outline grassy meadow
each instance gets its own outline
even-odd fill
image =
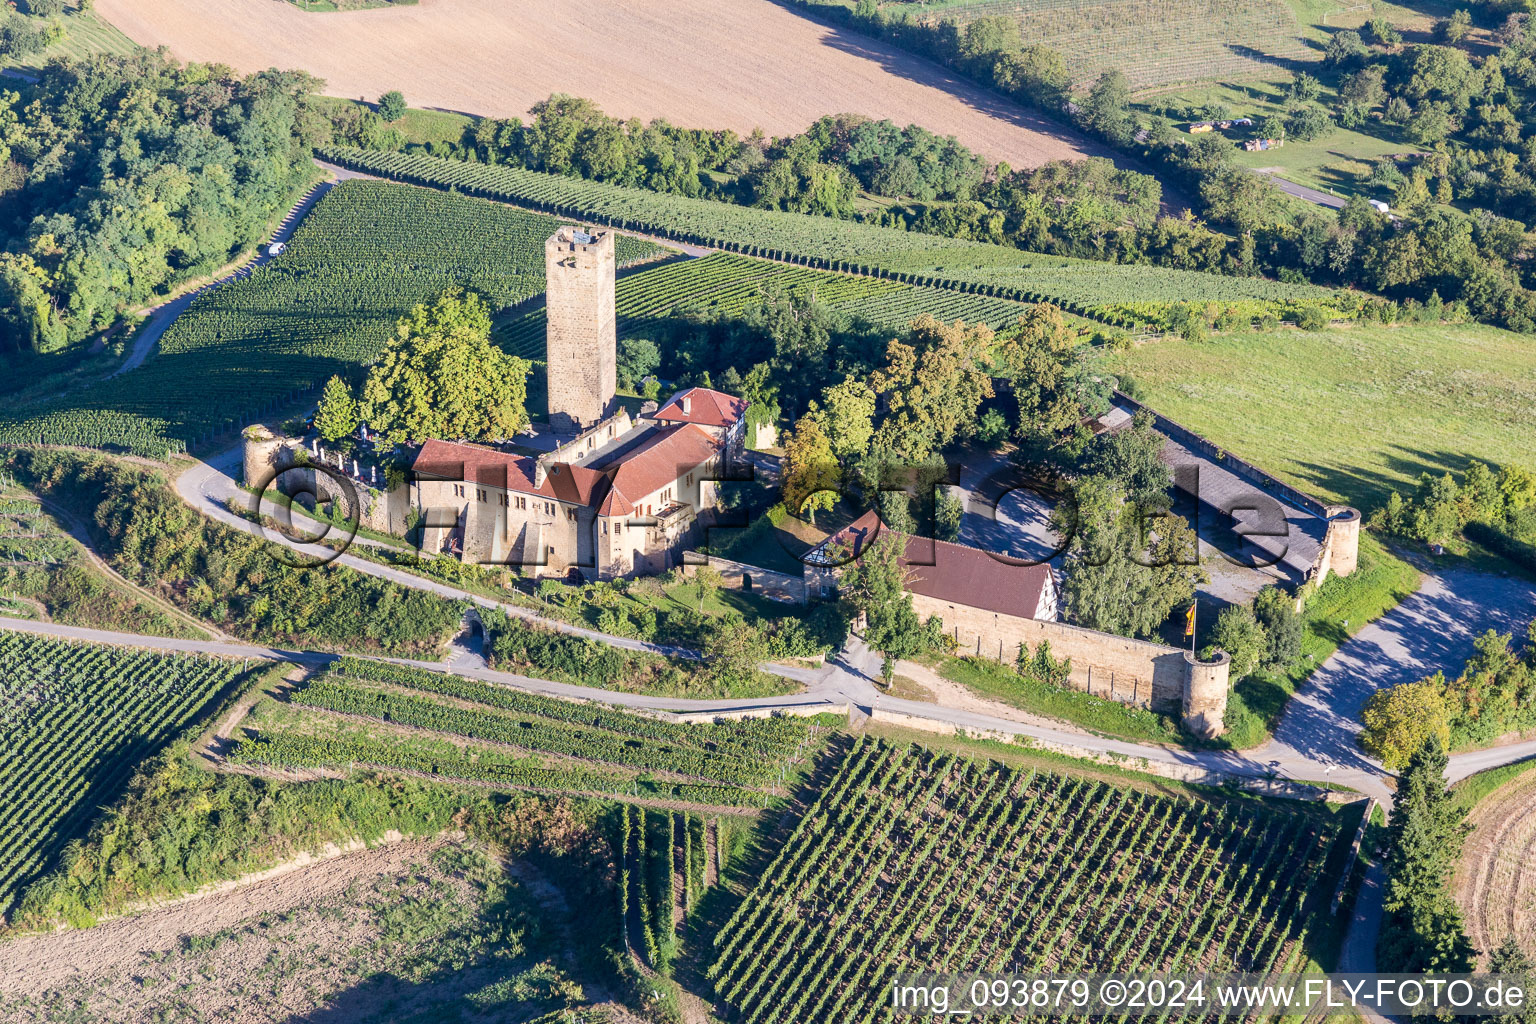
[[[1104,357],[1104,368],[1131,381],[1140,397],[1154,408],[1319,498],[1351,504],[1368,513],[1385,502],[1391,489],[1412,491],[1420,472],[1462,471],[1471,458],[1497,466],[1510,461],[1536,469],[1536,446],[1530,442],[1536,415],[1536,349],[1526,337],[1484,325],[1353,326],[1317,332],[1231,333],[1193,342],[1170,338]]]

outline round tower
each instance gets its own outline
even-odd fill
[[[243,434],[243,482],[248,486],[270,483],[275,473],[292,465],[292,456],[287,450],[290,439],[276,435],[263,424],[255,424],[246,428]]]
[[[1326,511],[1329,523],[1326,536],[1329,549],[1329,572],[1342,577],[1350,576],[1357,568],[1361,517],[1359,510],[1346,506],[1327,506]]]
[[[1186,673],[1183,703],[1183,727],[1197,737],[1208,739],[1221,735],[1225,731],[1224,717],[1228,696],[1231,656],[1223,651],[1217,651],[1214,659],[1208,662],[1199,661],[1192,652],[1185,652]]]

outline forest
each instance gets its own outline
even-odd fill
[[[308,153],[329,131],[329,124],[311,113],[306,101],[320,83],[307,73],[270,71],[239,78],[227,66],[178,63],[163,55],[142,50],[129,57],[98,56],[84,62],[51,62],[25,94],[0,88],[0,352],[56,352],[117,321],[124,310],[221,267],[266,234],[275,214],[290,207],[302,187],[317,176]]]

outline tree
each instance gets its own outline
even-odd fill
[[[1262,176],[1235,167],[1224,169],[1204,179],[1200,187],[1201,196],[1207,207],[1207,214],[1212,220],[1228,224],[1246,235],[1272,221],[1278,196],[1275,186]],[[1287,129],[1295,134],[1288,119]]]
[[[1388,47],[1397,46],[1402,40],[1401,33],[1386,19],[1378,16],[1370,19],[1367,24],[1365,34],[1367,39],[1373,44]]]
[[[1119,70],[1111,70],[1102,73],[1094,83],[1080,110],[1081,121],[1088,127],[1113,140],[1122,141],[1130,136],[1130,121],[1128,109],[1131,96],[1128,81]]]
[[[724,580],[722,575],[719,571],[708,565],[700,565],[695,568],[693,574],[693,588],[698,601],[698,612],[703,613],[706,602],[723,586]]]
[[[893,339],[887,346],[885,365],[870,376],[874,391],[885,399],[889,412],[879,431],[878,447],[918,463],[954,441],[975,436],[978,411],[984,399],[993,397],[992,381],[984,365],[994,334],[985,324],[944,323],[925,313],[912,322],[908,343]]]
[[[616,373],[618,387],[628,390],[637,390],[646,378],[656,373],[661,364],[660,352],[655,342],[647,338],[635,337],[621,340],[618,345]]]
[[[708,618],[701,645],[702,652],[718,678],[728,686],[744,682],[752,678],[758,665],[768,657],[767,643],[758,629],[740,618],[728,617]]]
[[[833,453],[841,460],[855,459],[867,453],[874,430],[873,422],[876,409],[876,395],[869,385],[857,377],[849,375],[841,383],[823,390],[821,403],[814,412],[829,440]]]
[[[1300,141],[1309,141],[1321,137],[1331,131],[1334,126],[1332,119],[1324,108],[1314,103],[1305,103],[1294,106],[1287,112],[1285,124],[1288,137]]]
[[[1433,733],[1412,754],[1401,777],[1388,828],[1386,865],[1389,874],[1383,901],[1386,915],[1377,943],[1379,970],[1401,973],[1453,973],[1471,971],[1475,952],[1464,930],[1459,909],[1447,886],[1468,830],[1444,779],[1448,760],[1443,738]]]
[[[1316,100],[1322,92],[1321,82],[1315,77],[1304,71],[1296,71],[1288,88],[1288,95],[1294,100],[1301,102],[1308,102]]]
[[[396,89],[385,93],[378,98],[377,113],[387,122],[395,122],[404,117],[407,111],[406,103],[402,93]]]
[[[1264,629],[1248,607],[1234,605],[1223,608],[1218,615],[1216,625],[1208,637],[1208,645],[1203,649],[1202,657],[1209,660],[1219,648],[1231,657],[1231,676],[1234,680],[1244,678],[1257,669],[1268,646],[1268,640]]]
[[[1063,318],[1058,307],[1046,302],[1029,306],[1013,328],[1002,333],[994,350],[997,362],[1012,383],[1018,407],[1018,433],[1021,438],[1044,438],[1053,442],[1075,429],[1085,415],[1099,414],[1109,401],[1103,380],[1091,370],[1086,357],[1087,350]]]
[[[1150,512],[1166,508],[1172,479],[1171,467],[1162,458],[1167,439],[1156,430],[1154,415],[1144,410],[1136,414],[1129,429],[1099,434],[1090,443],[1083,461],[1084,474],[1113,481],[1130,505],[1139,510]]]
[[[829,439],[816,416],[808,414],[800,419],[782,441],[784,451],[781,480],[781,494],[786,507],[794,514],[807,514],[814,525],[815,511],[831,509],[836,503],[842,478],[841,469]]]
[[[935,500],[935,539],[952,542],[959,541],[964,510],[964,501],[947,487],[938,490]]]
[[[906,542],[894,532],[883,531],[870,543],[866,543],[858,558],[843,569],[839,583],[841,592],[866,619],[865,639],[871,647],[893,660],[913,656],[928,648],[934,639],[932,632],[924,627],[913,609],[911,595],[905,590],[909,575],[901,562]]]
[[[1187,521],[1171,515],[1157,519],[1150,540],[1142,535],[1141,518],[1125,501],[1121,485],[1106,477],[1085,477],[1074,487],[1075,509],[1059,506],[1052,514],[1052,526],[1060,536],[1071,536],[1065,566],[1064,605],[1069,618],[1079,625],[1124,636],[1152,636],[1176,607],[1187,607],[1198,584],[1209,578],[1196,559],[1197,539]]]
[[[1254,616],[1264,628],[1267,644],[1262,664],[1269,669],[1282,669],[1295,661],[1302,654],[1303,620],[1295,609],[1294,599],[1277,587],[1269,586],[1261,590],[1254,600]]]
[[[1465,39],[1471,30],[1472,22],[1470,14],[1466,9],[1457,9],[1448,19],[1444,19],[1437,23],[1436,29],[1441,38],[1451,43],[1458,43]]]
[[[395,334],[367,376],[358,413],[389,445],[435,438],[487,441],[508,439],[527,425],[526,388],[529,362],[507,354],[490,342],[490,310],[478,294],[452,288],[431,305],[420,304],[398,322]]]
[[[322,438],[333,443],[351,435],[358,427],[358,407],[350,388],[340,376],[333,376],[324,387],[315,418],[315,426]]]
[[[26,0],[26,13],[36,17],[54,17],[62,15],[65,10],[64,0]]]
[[[1371,696],[1362,713],[1361,746],[1390,770],[1403,769],[1432,736],[1442,744],[1448,742],[1452,709],[1446,697],[1446,683],[1443,673],[1436,673],[1433,677],[1380,690]]]
[[[1369,52],[1358,31],[1351,29],[1344,29],[1331,36],[1324,54],[1324,62],[1336,68],[1345,68],[1353,65],[1366,56]]]

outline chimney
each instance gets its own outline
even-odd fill
[[[682,413],[686,416],[691,414],[691,393],[685,393],[680,400],[680,405]]]
[[[542,458],[535,461],[535,469],[533,483],[536,488],[542,486],[545,481],[547,473],[546,462]]]

